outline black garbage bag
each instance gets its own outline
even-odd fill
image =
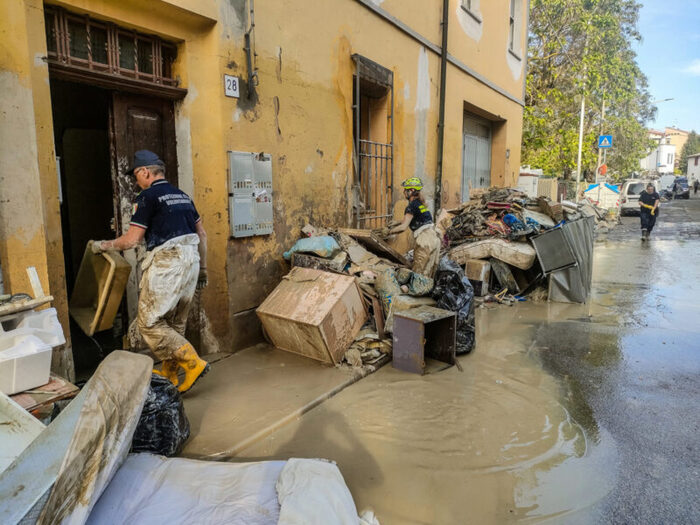
[[[475,340],[474,292],[471,284],[466,276],[462,267],[444,255],[440,261],[435,277],[435,286],[431,295],[437,302],[437,307],[443,309],[455,312],[457,318],[456,351],[457,355],[469,353],[474,348]]]
[[[165,456],[172,456],[178,453],[190,435],[190,427],[179,392],[175,386],[166,378],[156,374],[152,374],[151,382],[143,409],[133,436],[131,452],[148,452]]]

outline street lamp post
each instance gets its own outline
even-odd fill
[[[661,161],[660,154],[661,156],[661,147],[663,143],[666,136],[666,130],[664,127],[664,132],[662,136],[656,149],[656,162],[655,171],[658,175],[660,174],[659,169]],[[658,103],[670,101],[674,101],[674,98],[666,98],[664,99],[659,99],[651,102],[651,105],[654,105]]]

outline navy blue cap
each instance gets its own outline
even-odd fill
[[[135,169],[142,167],[159,165],[160,166],[164,166],[163,161],[154,153],[148,150],[140,150],[135,152],[134,157],[133,166],[125,173],[128,175],[133,175]]]

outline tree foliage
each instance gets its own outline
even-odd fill
[[[681,149],[679,163],[679,169],[681,174],[687,174],[688,159],[687,156],[700,153],[700,136],[693,129],[689,134],[686,142]]]
[[[582,173],[593,177],[598,161],[597,138],[598,134],[613,134],[615,147],[607,153],[608,171],[622,177],[639,169],[639,162],[650,145],[645,125],[655,112],[648,90],[647,79],[637,64],[632,44],[641,39],[637,26],[640,4],[633,0],[531,0],[529,49],[523,136],[523,163],[543,169],[547,174],[567,177],[576,171],[581,96],[585,96]],[[605,119],[601,120],[603,100],[606,106]]]

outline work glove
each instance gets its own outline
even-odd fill
[[[390,228],[388,227],[384,227],[379,229],[373,230],[374,233],[381,238],[385,238],[389,237],[390,233]]]
[[[93,254],[99,254],[105,251],[106,251],[102,246],[103,241],[90,241],[91,245],[91,250]]]
[[[205,288],[208,284],[208,276],[206,268],[200,268],[199,273],[197,284],[197,290],[201,290]]]

